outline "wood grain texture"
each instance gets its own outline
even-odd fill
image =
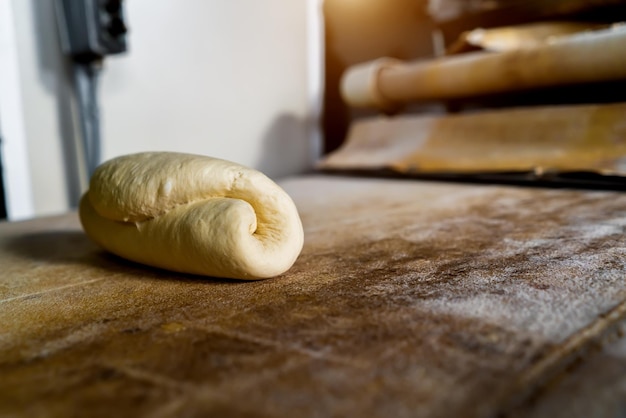
[[[74,214],[0,226],[0,416],[155,416],[364,416],[486,417],[511,414],[555,417],[553,403],[532,409],[530,404],[554,378],[566,372],[591,347],[607,338],[624,317],[626,294],[626,195],[620,193],[542,189],[312,176],[281,183],[299,207],[305,229],[305,249],[293,268],[281,277],[259,282],[239,282],[176,274],[129,263],[98,250],[82,233]],[[558,389],[551,398],[558,404]]]

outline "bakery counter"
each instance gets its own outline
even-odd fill
[[[280,183],[295,201],[304,224],[305,242],[301,255],[289,272],[273,279],[245,282],[172,273],[129,262],[99,250],[82,232],[76,214],[0,225],[0,416],[248,416],[477,417],[506,416],[543,417],[568,416],[584,411],[606,417],[623,407],[626,367],[626,350],[620,336],[626,309],[626,193],[603,191],[586,191],[326,176],[291,178]],[[576,392],[575,403],[567,396]]]

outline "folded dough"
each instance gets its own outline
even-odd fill
[[[87,235],[105,249],[127,259],[153,266],[181,272],[219,277],[242,279],[257,279],[273,277],[286,271],[293,265],[303,246],[303,229],[296,207],[286,192],[262,173],[227,161],[196,155],[166,152],[131,154],[116,158],[98,166],[91,179],[89,190],[80,201],[80,220]]]

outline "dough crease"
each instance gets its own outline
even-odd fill
[[[129,260],[178,272],[237,279],[262,279],[276,276],[285,272],[293,265],[303,247],[303,229],[295,204],[282,188],[260,172],[228,161],[199,155],[168,152],[151,152],[128,155],[109,160],[97,168],[90,181],[90,188],[81,199],[79,213],[83,228],[89,237],[106,250]]]

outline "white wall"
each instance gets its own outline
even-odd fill
[[[13,11],[11,2],[6,0],[0,0],[0,135],[0,155],[11,156],[1,161],[3,185],[6,195],[13,197],[7,202],[7,213],[13,218],[24,218],[31,217],[34,213],[34,208],[26,142],[26,138],[20,81],[20,71],[18,47],[16,40],[16,30],[13,18]]]
[[[12,122],[18,124],[21,132],[15,130],[3,132],[3,139],[7,146],[3,148],[3,163],[10,162],[20,165],[20,171],[28,170],[27,180],[20,186],[25,195],[29,195],[32,203],[30,210],[16,212],[12,210],[16,205],[14,200],[19,198],[11,190],[7,190],[10,220],[50,213],[60,212],[68,207],[68,185],[66,179],[66,159],[64,155],[64,141],[60,131],[63,123],[61,108],[66,104],[62,102],[67,95],[59,94],[69,90],[57,41],[52,11],[52,2],[47,0],[0,0],[4,3],[4,7],[11,8],[14,32],[12,41],[17,51],[16,60],[8,64],[17,66],[18,76],[13,82],[20,83],[14,91],[2,90],[3,100],[9,100],[12,108],[22,110]],[[16,141],[23,141],[26,159],[22,159],[10,150],[18,146]],[[9,167],[5,165],[5,177],[12,182],[18,175]],[[3,111],[0,121],[4,129],[7,122]]]
[[[321,54],[310,41],[311,32],[317,41],[321,41],[320,18],[315,18],[320,3],[316,0],[128,0],[125,6],[129,28],[129,54],[107,58],[100,86],[103,136],[103,157],[107,159],[118,155],[146,150],[167,150],[205,154],[231,160],[260,169],[274,178],[303,172],[310,167],[319,152],[311,129],[316,123],[320,95]],[[0,0],[12,2],[16,25],[24,119],[35,216],[64,212],[75,202],[86,184],[77,181],[75,146],[76,118],[68,68],[60,54],[51,0]]]

